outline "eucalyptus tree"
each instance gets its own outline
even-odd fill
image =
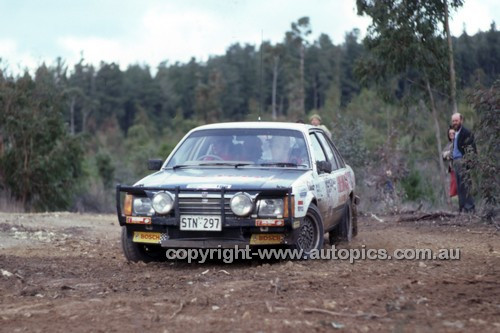
[[[302,118],[305,114],[305,81],[304,77],[305,57],[305,51],[308,45],[307,38],[312,33],[309,17],[302,17],[291,24],[291,30],[285,33],[285,45],[288,57],[287,62],[287,72],[290,77],[289,84],[289,101],[288,117]]]
[[[83,157],[83,148],[80,136],[70,136],[63,116],[65,106],[62,88],[57,81],[57,72],[53,69],[42,65],[37,69],[33,79],[27,71],[23,76],[16,78],[8,77],[0,81],[0,144],[0,159],[1,181],[0,188],[5,188],[29,210],[46,210],[67,209],[71,204],[80,181],[84,174],[82,165]]]
[[[449,76],[449,52],[446,41],[446,30],[443,24],[449,7],[453,9],[460,7],[464,2],[460,0],[357,0],[358,15],[367,15],[373,19],[364,42],[370,52],[362,65],[358,69],[358,73],[366,80],[373,78],[380,83],[392,75],[400,75],[407,78],[411,76],[414,83],[414,89],[422,91],[427,96],[426,100],[429,106],[434,124],[437,149],[437,159],[439,163],[441,180],[445,190],[447,186],[445,178],[445,168],[441,155],[442,146],[438,112],[436,104],[436,88],[442,89],[446,86]]]

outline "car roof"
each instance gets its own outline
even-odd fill
[[[273,122],[259,121],[257,122],[233,122],[219,123],[204,125],[197,127],[192,130],[193,131],[212,129],[250,129],[256,128],[257,129],[285,129],[298,130],[306,133],[309,129],[315,127],[308,124],[295,123],[287,122]]]

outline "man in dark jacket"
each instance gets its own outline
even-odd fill
[[[453,156],[453,166],[457,180],[459,203],[459,209],[461,213],[462,211],[469,212],[474,212],[475,208],[474,201],[469,192],[469,183],[465,177],[466,168],[464,158],[471,150],[475,151],[476,147],[475,146],[473,134],[468,129],[463,126],[463,116],[458,113],[454,113],[451,118],[452,126],[456,131],[453,143],[452,158]]]

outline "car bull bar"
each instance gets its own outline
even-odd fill
[[[293,217],[292,188],[279,188],[269,189],[231,188],[229,189],[225,187],[205,189],[206,188],[187,188],[180,189],[180,186],[171,187],[165,186],[157,187],[125,186],[120,184],[116,186],[116,206],[119,223],[123,226],[126,222],[126,216],[123,214],[121,204],[121,193],[151,197],[157,192],[164,191],[168,191],[174,194],[174,208],[172,212],[164,216],[153,214],[151,217],[152,224],[170,226],[176,226],[180,224],[180,194],[213,193],[220,194],[220,210],[222,227],[240,227],[244,226],[253,227],[255,226],[256,217],[241,217],[227,218],[225,212],[225,197],[228,192],[234,193],[241,192],[257,193],[257,199],[269,197],[285,197],[288,202],[288,216],[283,218],[285,225],[292,226]]]

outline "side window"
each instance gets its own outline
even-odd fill
[[[333,144],[333,149],[336,157],[339,162],[339,167],[341,168],[345,168],[345,163],[343,159],[335,146]]]
[[[330,144],[328,142],[323,133],[321,133],[317,132],[316,134],[323,147],[329,162],[330,162],[332,166],[332,170],[336,170],[339,169],[338,163],[336,159],[335,158],[334,153],[332,149]]]
[[[310,135],[313,153],[314,153],[315,161],[313,162],[320,161],[325,161],[327,160],[322,148],[321,145],[316,137],[312,132]]]

